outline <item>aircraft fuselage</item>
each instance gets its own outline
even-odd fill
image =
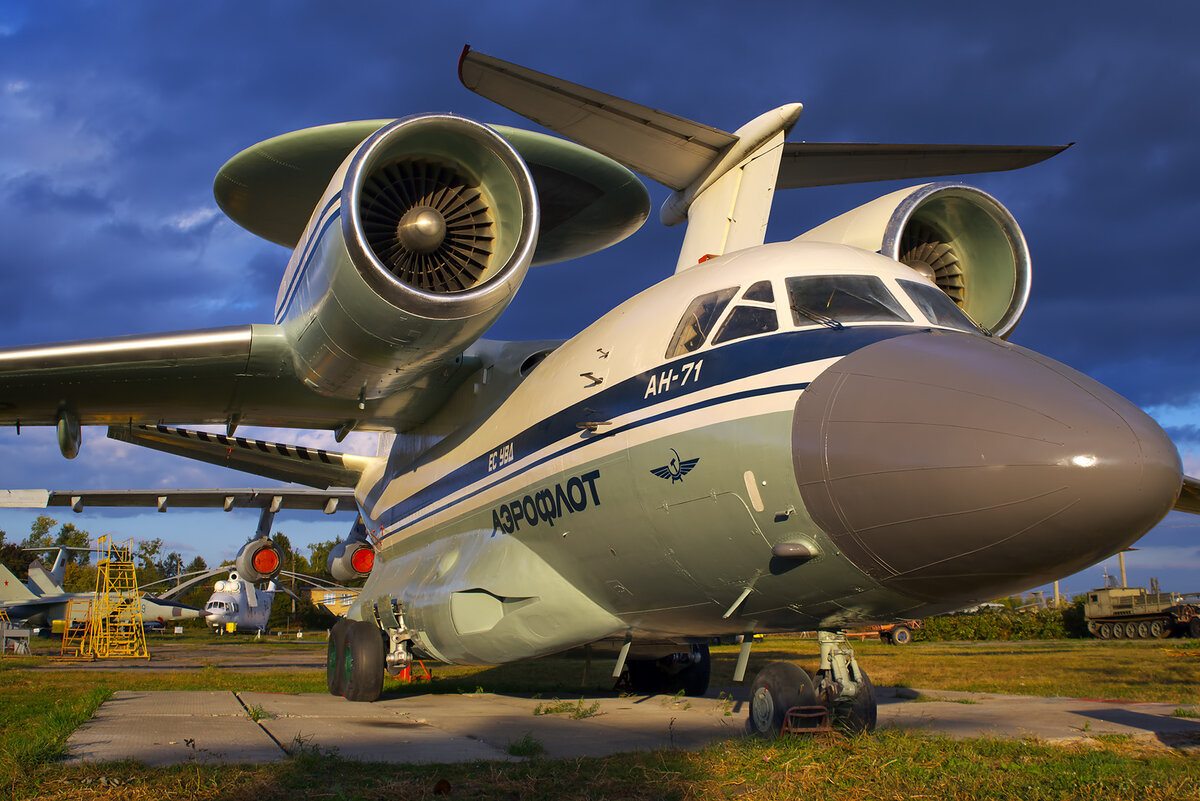
[[[534,349],[476,347],[484,366],[427,426],[397,438],[390,458],[366,473],[356,492],[379,543],[379,560],[349,617],[372,619],[371,604],[399,600],[418,647],[445,661],[487,664],[543,654],[608,637],[679,641],[748,632],[805,630],[926,616],[998,597],[1069,574],[1135,541],[1167,513],[1179,492],[1179,457],[1166,435],[1136,407],[1080,373],[976,330],[930,282],[893,260],[852,247],[791,241],[739,251],[676,274],[621,305],[540,360]],[[462,428],[449,423],[473,408],[475,422]],[[413,459],[423,443],[453,431]]]

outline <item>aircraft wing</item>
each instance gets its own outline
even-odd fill
[[[466,88],[533,121],[601,153],[654,180],[678,191],[690,187],[737,142],[739,136],[473,51],[467,47],[460,58],[459,77]],[[907,144],[786,143],[784,147],[776,184],[780,189],[897,179],[910,179],[1009,170],[1035,164],[1070,147],[978,146]]]
[[[1180,495],[1173,508],[1175,510],[1195,514],[1200,514],[1200,478],[1185,476]]]
[[[361,409],[355,399],[335,398],[312,391],[296,376],[292,353],[280,325],[256,324],[235,327],[102,339],[0,349],[0,425],[55,425],[63,409],[69,409],[82,425],[133,425],[171,422],[329,429],[353,420],[357,430],[393,430],[417,423],[438,408],[467,375],[479,368],[478,359],[465,358],[384,399],[367,399]]]
[[[893,144],[787,143],[784,147],[776,187],[780,189],[810,187],[898,179],[919,179],[931,177],[1012,170],[1032,165],[1056,155],[1071,146],[979,146],[924,144]]]

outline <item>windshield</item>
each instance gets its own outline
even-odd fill
[[[694,299],[685,312],[677,327],[666,352],[666,357],[671,358],[691,352],[702,346],[709,332],[737,291],[738,287],[731,287],[716,292],[705,294]]]
[[[927,318],[934,324],[954,328],[972,333],[980,333],[980,329],[970,319],[945,293],[935,287],[920,283],[901,279],[897,282]]]
[[[794,324],[798,327],[809,327],[822,324],[839,329],[842,323],[868,321],[888,321],[911,322],[912,318],[889,292],[881,279],[875,276],[806,276],[788,278],[786,282]]]

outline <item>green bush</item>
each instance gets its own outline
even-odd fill
[[[991,609],[978,612],[946,615],[926,619],[923,631],[925,640],[935,641],[1044,640],[1087,637],[1081,602],[1061,608],[1019,612],[1008,609]]]

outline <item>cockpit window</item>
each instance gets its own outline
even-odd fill
[[[671,358],[691,352],[702,346],[708,334],[729,302],[740,288],[735,286],[697,297],[690,305],[680,321],[667,349],[666,357]]]
[[[778,321],[775,309],[771,307],[759,306],[740,305],[735,307],[722,325],[714,339],[714,345],[748,336],[774,331],[778,329]]]
[[[787,278],[786,282],[794,324],[799,327],[822,325],[837,328],[847,322],[874,321],[892,321],[911,322],[912,318],[889,292],[881,279],[875,276],[844,275],[840,276],[808,276]]]
[[[770,303],[774,303],[774,297],[771,282],[766,280],[762,280],[755,283],[746,290],[742,297],[743,300],[757,301]]]
[[[960,308],[942,291],[926,284],[901,279],[897,282],[922,312],[932,323],[974,333],[981,331]]]

